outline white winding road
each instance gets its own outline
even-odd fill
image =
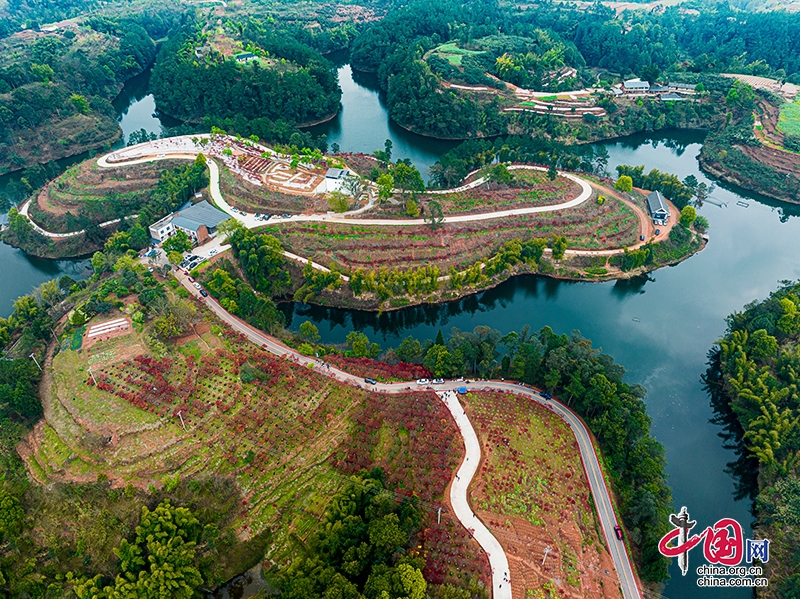
[[[194,144],[189,135],[132,146],[100,157],[96,162],[101,168],[114,168],[161,160],[194,160],[203,150],[202,146]],[[570,179],[581,187],[580,194],[571,200],[553,205],[522,208],[485,213],[450,216],[444,218],[443,223],[451,223],[481,221],[531,214],[559,211],[579,206],[592,196],[592,188],[586,181],[570,173],[559,172],[560,176]],[[363,213],[363,209],[341,214],[332,213],[305,215],[293,215],[287,218],[275,218],[270,223],[303,221],[382,226],[416,226],[425,224],[425,219],[379,219],[349,218]],[[210,157],[207,162],[209,169],[209,190],[214,203],[222,210],[249,228],[263,226],[265,222],[248,213],[243,214],[228,203],[221,192],[219,166]],[[432,190],[426,193],[445,194],[477,187],[485,182],[485,178],[479,178],[467,184],[450,190]],[[54,238],[75,236],[83,232],[79,231],[62,234],[46,231],[31,221],[39,234]],[[529,165],[510,165],[509,169],[547,170],[541,167]],[[19,212],[29,218],[27,202]],[[115,220],[100,225],[109,226],[119,221]]]
[[[480,443],[468,417],[458,400],[456,393],[451,390],[437,392],[453,417],[462,435],[465,446],[465,458],[458,470],[450,489],[450,502],[458,519],[467,529],[471,529],[472,535],[485,551],[489,559],[492,572],[492,599],[512,599],[512,591],[509,566],[506,554],[501,545],[470,507],[468,497],[468,488],[477,470],[481,457]]]
[[[472,383],[452,382],[437,385],[439,394],[455,419],[465,443],[466,455],[451,486],[450,500],[456,515],[465,528],[472,531],[475,538],[487,553],[492,569],[493,599],[513,599],[507,557],[501,545],[469,507],[468,488],[480,462],[480,445],[474,430],[454,391],[462,385],[471,390],[491,390],[512,392],[543,405],[565,420],[575,436],[605,539],[620,581],[620,589],[623,599],[642,599],[642,595],[624,543],[616,538],[613,527],[618,523],[614,508],[591,436],[583,421],[568,408],[556,400],[547,400],[536,390],[524,385],[499,381],[480,381]],[[364,389],[389,393],[409,392],[409,383],[367,384],[363,379],[334,367],[323,368],[319,360],[305,356],[252,327],[229,313],[212,297],[203,298],[183,274],[178,271],[176,276],[192,295],[201,301],[221,319],[261,348],[274,354],[314,368],[322,374]]]

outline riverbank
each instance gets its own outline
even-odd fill
[[[778,201],[796,205],[800,204],[800,179],[796,176],[788,173],[782,174],[764,163],[752,160],[737,148],[730,146],[726,149],[719,149],[704,145],[698,158],[698,162],[702,170],[708,174],[720,180],[738,187],[746,191],[756,193]],[[751,173],[750,177],[744,173]]]
[[[509,267],[480,284],[454,289],[450,287],[448,281],[443,281],[441,288],[423,296],[405,295],[382,300],[377,293],[365,293],[356,297],[349,286],[343,285],[335,289],[326,289],[318,294],[302,298],[304,303],[320,307],[381,313],[395,312],[414,307],[452,304],[495,288],[512,279],[528,275],[538,275],[558,281],[599,283],[613,281],[625,281],[642,277],[662,268],[678,265],[707,247],[707,243],[695,232],[694,241],[682,255],[656,263],[623,270],[608,264],[609,256],[601,254],[594,256],[589,253],[566,255],[563,260],[552,261],[552,250],[545,250],[547,257],[542,259],[537,266],[522,262]],[[302,266],[290,261],[286,264],[292,278],[292,286],[288,296],[275,300],[281,302],[298,301],[294,294],[306,284]],[[606,266],[596,266],[601,263]]]

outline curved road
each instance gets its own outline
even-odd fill
[[[204,149],[194,143],[191,136],[181,136],[138,145],[102,156],[97,161],[98,167],[111,168],[161,160],[179,159],[194,160]],[[508,217],[559,211],[579,206],[592,197],[592,186],[585,180],[571,173],[559,172],[560,176],[570,179],[581,187],[579,195],[571,200],[557,204],[476,214],[470,214],[445,217],[443,223],[449,223],[483,221]],[[375,226],[417,226],[426,224],[424,219],[353,219],[348,217],[363,213],[369,206],[341,215],[333,213],[305,215],[301,214],[285,218],[276,217],[271,223],[308,221]],[[219,167],[214,160],[209,158],[207,162],[210,176],[209,190],[214,203],[222,210],[249,228],[263,226],[266,222],[255,218],[254,214],[240,212],[227,202],[221,192]],[[651,241],[652,230],[646,226],[647,217],[630,202],[624,202],[632,207],[643,224],[642,232],[649,238],[645,241],[639,241],[627,248],[600,250],[585,250],[567,249],[565,253],[569,255],[584,255],[609,256],[622,253],[627,249],[635,249]],[[28,213],[29,200],[20,210],[30,221],[37,232],[48,237],[61,238],[79,235],[82,231],[59,234],[44,230],[33,221]],[[427,193],[435,194],[451,193],[476,187],[485,182],[485,178],[481,178],[451,190],[432,190]],[[545,171],[543,167],[531,165],[510,165],[508,170],[525,169]],[[656,240],[665,239],[674,223],[670,221]],[[287,253],[286,257],[296,261],[305,262],[305,258]],[[221,248],[218,243],[206,247],[208,251]],[[106,227],[116,223],[119,219],[103,223],[99,226]],[[312,262],[313,268],[324,271],[328,269]],[[129,154],[130,160],[119,160]],[[259,145],[259,149],[271,150]],[[209,136],[200,134],[200,138]],[[110,158],[117,159],[111,163]]]
[[[546,400],[535,390],[524,385],[499,381],[479,381],[474,383],[452,382],[437,385],[438,391],[457,423],[465,442],[466,456],[451,487],[451,503],[460,522],[469,530],[473,530],[475,538],[487,552],[493,572],[493,599],[511,599],[508,564],[504,549],[474,514],[468,504],[467,490],[480,460],[480,446],[472,426],[453,392],[461,385],[473,390],[490,390],[511,392],[521,395],[550,409],[566,421],[576,438],[583,464],[609,551],[619,577],[621,593],[624,599],[643,599],[624,543],[616,538],[613,528],[617,523],[614,507],[589,431],[581,419],[557,400]],[[361,378],[333,367],[323,367],[318,360],[305,356],[282,344],[230,314],[213,297],[202,298],[184,275],[177,271],[176,276],[181,282],[198,300],[203,301],[221,319],[262,349],[304,365],[310,365],[325,375],[361,388],[390,393],[408,392],[409,383],[398,383],[370,385]]]

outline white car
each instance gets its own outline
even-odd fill
[[[432,384],[444,384],[444,379],[440,378],[436,378],[432,380]]]
[[[218,252],[218,250],[217,249],[213,249],[209,252],[209,256],[213,256],[217,254]]]
[[[430,383],[429,379],[423,378],[416,380],[417,385],[426,385],[430,384]]]
[[[197,282],[194,282],[193,285],[196,289],[200,290],[202,286]]]

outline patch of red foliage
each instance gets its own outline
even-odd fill
[[[350,358],[335,353],[324,358],[327,362],[356,376],[373,378],[382,381],[411,381],[421,378],[430,378],[432,375],[429,370],[419,364],[400,362],[395,365],[369,358]]]
[[[397,498],[415,497],[423,515],[421,529],[414,546],[415,552],[426,559],[424,575],[428,582],[436,584],[448,582],[461,586],[468,578],[477,577],[488,586],[491,580],[490,567],[487,556],[453,514],[444,496],[455,470],[463,457],[463,442],[454,420],[440,398],[432,392],[385,395],[374,393],[352,418],[356,425],[347,445],[342,446],[334,459],[334,466],[348,473],[379,467],[385,472],[387,488],[393,488]],[[390,433],[380,431],[385,425]],[[441,507],[441,522],[438,514]]]

